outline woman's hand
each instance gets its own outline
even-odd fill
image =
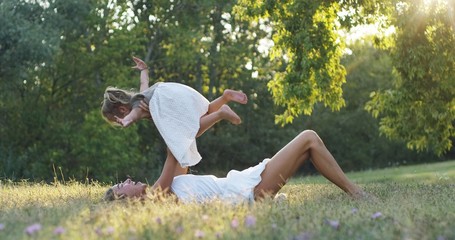
[[[133,69],[137,69],[141,71],[148,69],[148,67],[144,61],[138,58],[133,56],[133,60],[136,64],[137,65],[132,67]]]
[[[149,106],[147,102],[143,100],[141,100],[139,104],[139,108],[144,111],[146,112],[150,112]]]

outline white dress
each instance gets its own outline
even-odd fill
[[[232,170],[223,179],[212,175],[196,175],[188,174],[176,176],[171,185],[171,190],[181,202],[186,203],[196,202],[197,203],[202,203],[216,200],[220,200],[224,202],[238,204],[236,203],[254,202],[254,189],[261,181],[261,175],[270,159],[265,159],[257,165],[249,168],[242,171]]]
[[[169,82],[160,82],[141,93],[149,103],[149,108],[153,121],[164,140],[167,146],[175,157],[182,167],[194,166],[202,159],[198,151],[196,143],[196,135],[200,127],[200,118],[207,113],[209,104],[207,99],[194,89],[182,84]]]

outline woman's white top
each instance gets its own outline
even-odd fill
[[[167,146],[182,167],[193,166],[197,164],[201,159],[196,143],[196,135],[200,127],[200,118],[208,112],[209,101],[197,91],[183,84],[168,82],[162,82],[156,84],[144,91],[144,95],[149,99],[149,108],[153,121],[164,140]],[[148,89],[151,94],[147,93]],[[147,97],[151,95],[151,99]]]
[[[172,192],[176,195],[179,200],[185,203],[195,202],[200,203],[216,200],[220,200],[224,202],[233,203],[251,202],[254,201],[254,188],[261,182],[261,175],[264,170],[267,163],[271,159],[265,159],[257,165],[249,168],[242,171],[232,170],[223,179],[212,175],[194,175],[190,174],[175,176],[171,186]]]

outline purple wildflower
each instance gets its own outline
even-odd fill
[[[179,234],[183,233],[184,229],[183,226],[178,226],[175,228],[175,232],[178,234]]]
[[[198,229],[198,230],[195,231],[195,235],[193,235],[197,238],[203,238],[205,235],[206,234],[202,231]]]
[[[102,236],[103,234],[102,229],[98,227],[96,229],[95,227],[95,232],[98,236]]]
[[[156,223],[161,225],[162,223],[162,219],[160,217],[156,217],[155,220]]]
[[[106,234],[109,235],[113,234],[115,230],[114,227],[110,226],[111,227],[107,227],[106,230]]]
[[[33,224],[29,226],[25,229],[25,233],[29,235],[32,235],[36,233],[42,229],[42,228],[41,224],[38,223],[34,223],[36,224]]]
[[[252,215],[249,215],[245,217],[245,226],[248,227],[254,227],[256,224],[256,217]]]
[[[382,215],[382,213],[381,212],[377,212],[373,214],[372,214],[371,218],[374,219],[380,218]]]
[[[234,218],[231,222],[231,227],[235,229],[239,227],[239,220],[238,222],[237,218]]]
[[[293,238],[293,240],[310,240],[311,238],[311,234],[307,232],[301,232],[301,233]]]
[[[55,235],[59,235],[65,233],[66,229],[61,226],[59,226],[55,228],[53,232]]]
[[[356,208],[352,208],[351,211],[352,214],[354,214],[358,212],[358,209]]]
[[[4,224],[0,224],[0,231],[4,230],[5,229],[5,225]]]

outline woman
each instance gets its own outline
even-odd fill
[[[257,165],[241,171],[231,170],[225,178],[220,178],[210,175],[204,175],[200,176],[187,174],[187,168],[180,167],[172,154],[168,150],[168,155],[161,175],[151,189],[153,191],[164,191],[173,194],[182,202],[205,202],[216,199],[234,203],[251,201],[275,196],[278,192],[302,165],[305,161],[311,159],[312,163],[321,174],[348,194],[355,198],[360,198],[366,195],[358,186],[349,181],[316,132],[309,130],[305,130],[292,140],[270,159],[266,159]],[[128,179],[124,182],[113,186],[105,193],[105,199],[110,200],[127,197],[132,198],[143,198],[147,193],[147,185]]]

